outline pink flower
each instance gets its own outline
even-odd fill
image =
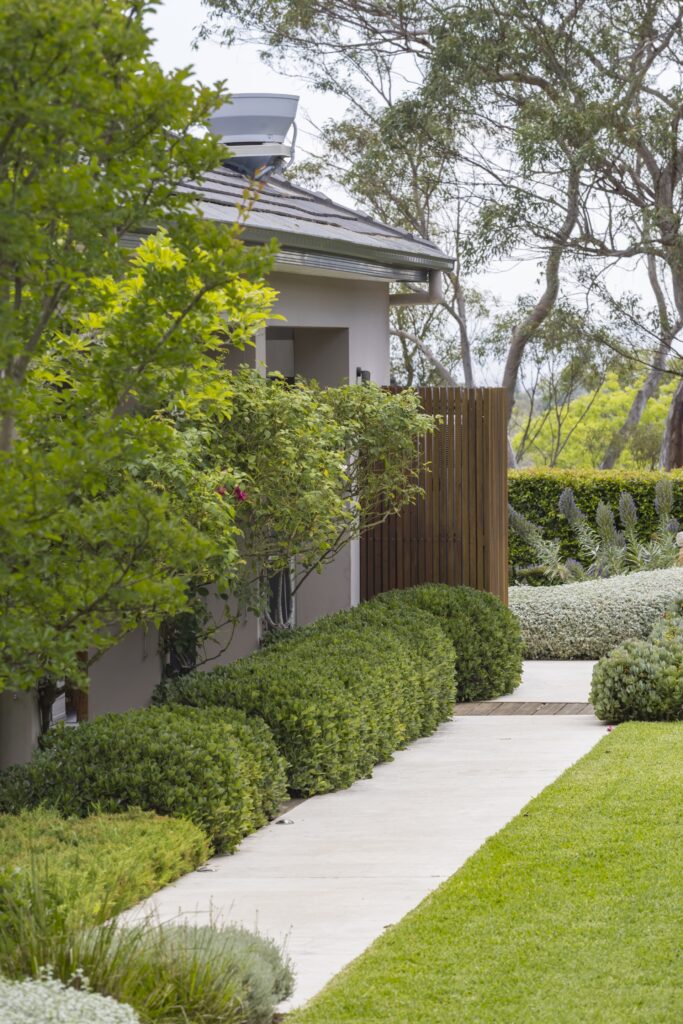
[[[215,488],[216,492],[216,493],[220,495],[221,496],[225,496],[227,492],[227,490],[225,486],[221,485]]]
[[[233,492],[234,497],[239,501],[243,501],[247,500],[247,496],[246,492],[241,489],[238,485],[235,485]]]

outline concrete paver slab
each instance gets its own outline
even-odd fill
[[[590,689],[593,668],[596,662],[592,661],[525,661],[523,667],[522,684],[511,694],[496,698],[500,701],[514,701],[587,702]]]
[[[140,906],[146,912],[153,911],[163,922],[176,919],[234,921],[283,942],[297,969],[296,995],[284,1009],[303,1004],[337,972],[462,865],[472,853],[558,775],[589,750],[605,731],[591,715],[565,717],[486,716],[455,718],[444,725],[431,737],[418,741],[375,770],[372,779],[358,781],[350,789],[306,800],[287,812],[293,824],[272,823],[246,839],[235,855],[214,857],[208,865],[215,870],[190,873]]]

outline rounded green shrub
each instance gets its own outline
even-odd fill
[[[277,744],[287,760],[289,784],[293,792],[308,795],[345,787],[370,774],[373,766],[415,738],[428,734],[452,713],[455,697],[453,646],[433,616],[416,608],[410,617],[374,602],[327,617],[249,657],[206,673],[195,672],[168,683],[155,697],[174,705],[237,707],[251,715],[260,715],[271,728]]]
[[[549,587],[513,587],[510,591],[510,606],[521,622],[525,657],[531,659],[582,659],[597,660],[622,643],[631,639],[645,639],[676,597],[683,597],[683,568],[675,567]]]
[[[453,643],[456,656],[457,697],[461,701],[484,700],[512,692],[521,681],[522,661],[522,646],[520,626],[514,614],[494,595],[467,587],[454,587],[443,584],[426,584],[414,588],[392,591],[377,597],[376,602],[388,605],[398,610],[406,623],[418,608],[433,615]]]
[[[636,720],[644,721],[677,720],[683,718],[683,642],[639,641],[626,642],[600,660],[593,670],[590,700],[599,719],[614,723]]]
[[[42,746],[24,772],[30,779],[32,803],[53,807],[65,815],[86,816],[94,809],[107,813],[137,807],[164,815],[186,817],[202,828],[218,850],[233,850],[242,838],[275,815],[286,792],[284,765],[265,722],[228,710],[158,707],[106,715],[74,728],[56,727],[43,737]]]
[[[204,1024],[271,1024],[277,1004],[293,994],[294,980],[291,965],[274,941],[237,926],[229,926],[179,924],[154,928],[143,927],[134,938],[124,969],[117,978],[116,956],[112,957],[114,966],[113,977],[117,997],[144,1013],[153,1006],[156,1012],[155,1019],[176,1019],[177,1008],[182,1007],[182,1020],[200,1021]],[[102,982],[111,984],[106,967],[102,974]],[[130,941],[126,935],[123,939],[124,945]]]

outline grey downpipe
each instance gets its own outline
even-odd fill
[[[428,290],[422,289],[414,292],[392,294],[388,297],[390,306],[436,305],[444,302],[443,277],[441,270],[430,269],[428,279]]]

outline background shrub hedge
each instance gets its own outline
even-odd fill
[[[599,659],[627,640],[647,638],[654,625],[670,605],[673,599],[683,597],[683,568],[676,567],[563,585],[556,587],[515,587],[510,589],[510,607],[521,622],[525,658],[532,659]]]
[[[103,716],[74,728],[56,727],[43,737],[42,746],[28,766],[10,773],[9,788],[26,801],[27,780],[32,805],[44,804],[66,815],[86,816],[94,810],[117,812],[133,806],[171,816],[186,817],[201,827],[218,850],[233,850],[242,838],[275,815],[286,792],[284,766],[268,728],[259,718],[249,718],[237,711],[159,707]]]
[[[654,503],[654,488],[663,473],[649,471],[524,469],[510,472],[508,478],[510,504],[542,530],[547,538],[561,538],[563,559],[576,558],[581,560],[575,538],[566,519],[559,512],[558,504],[561,493],[567,486],[573,489],[578,507],[593,523],[598,503],[603,501],[616,511],[620,493],[627,490],[632,494],[638,511],[640,539],[644,541],[650,538],[657,525]],[[510,533],[510,563],[515,567],[534,563],[533,553],[520,539]],[[683,470],[667,473],[672,482],[674,493],[674,515],[683,521]]]
[[[593,672],[590,700],[599,719],[614,723],[632,720],[649,721],[683,719],[683,643],[679,640],[673,643],[656,640],[631,641],[620,646],[598,662]]]
[[[207,673],[195,672],[171,682],[156,695],[156,700],[199,707],[224,706],[261,716],[271,728],[277,744],[287,760],[289,785],[292,791],[306,796],[345,787],[370,774],[372,767],[415,738],[430,733],[451,714],[455,699],[455,652],[450,641],[433,616],[416,608],[411,613],[374,601],[328,617],[251,656]]]
[[[521,681],[522,661],[522,643],[520,625],[514,614],[494,595],[465,587],[454,587],[441,584],[428,584],[404,590],[395,590],[377,597],[377,602],[389,605],[403,613],[407,622],[416,607],[433,615],[450,638],[455,648],[456,663],[457,696],[460,701],[483,700],[512,692]]]

